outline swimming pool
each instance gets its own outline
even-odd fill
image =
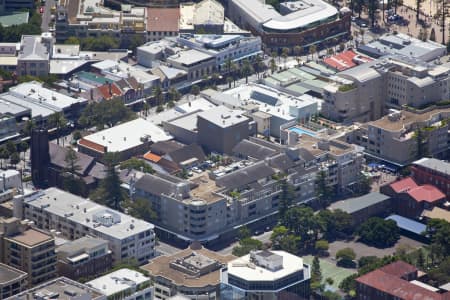
[[[298,127],[292,127],[288,129],[291,131],[293,131],[299,134],[305,134],[313,137],[316,136],[316,133],[309,131],[303,129]]]

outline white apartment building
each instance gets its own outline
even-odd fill
[[[86,283],[86,285],[104,293],[110,300],[153,300],[153,288],[150,284],[150,278],[145,276],[141,273],[127,268],[123,268],[103,276],[97,278]]]
[[[19,76],[29,75],[34,76],[48,76],[50,69],[50,58],[53,45],[53,36],[49,33],[42,33],[42,35],[23,35],[21,39],[19,52],[17,60],[17,72]]]
[[[19,200],[14,203],[17,216],[34,222],[39,228],[59,232],[62,236],[71,240],[77,239],[86,235],[90,235],[104,239],[109,241],[109,245],[113,255],[113,261],[116,262],[132,258],[136,259],[139,263],[143,263],[155,256],[154,248],[155,242],[154,225],[144,221],[119,212],[98,204],[89,200],[55,188],[49,188],[49,189],[38,191]]]

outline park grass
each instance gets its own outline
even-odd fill
[[[323,259],[318,259],[320,260],[320,264],[322,276],[322,283],[326,283],[325,282],[327,278],[332,278],[334,282],[332,285],[333,289],[338,289],[341,281],[352,274],[356,273],[356,269],[349,269],[336,266],[336,264]],[[312,266],[313,256],[309,255],[303,257],[304,262]]]

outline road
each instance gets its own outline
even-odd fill
[[[49,26],[48,26],[51,20],[51,8],[56,4],[55,0],[46,0],[44,11],[44,12],[42,15],[42,21],[41,28],[42,32],[46,32],[49,30]]]

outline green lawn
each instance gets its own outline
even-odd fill
[[[336,266],[336,264],[334,264],[326,260],[322,259],[320,259],[320,265],[323,279],[322,282],[325,282],[326,278],[332,278],[334,282],[332,286],[337,289],[341,281],[345,278],[357,272],[353,269],[348,269]],[[312,264],[313,256],[309,255],[303,257],[305,263],[309,264],[310,265]]]

